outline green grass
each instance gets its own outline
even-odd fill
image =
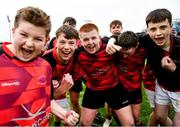
[[[143,86],[142,89],[142,93],[143,97],[142,95],[143,99],[141,107],[141,120],[144,125],[147,125],[148,120],[149,116],[152,111],[152,107],[151,109],[150,106],[145,92]]]
[[[141,120],[146,127],[148,121],[149,115],[152,111],[152,109],[150,107],[149,103],[147,99],[147,97],[145,93],[144,88],[142,88],[143,101],[141,107]],[[104,108],[102,108],[99,110],[101,114],[105,117],[105,112]],[[114,122],[114,118],[111,124],[112,126],[116,126],[117,125],[115,121]]]
[[[149,116],[152,111],[152,109],[151,109],[146,95],[143,87],[142,86],[142,91],[143,99],[141,107],[141,121],[142,121],[144,126],[146,126],[148,121]],[[80,94],[80,98],[79,100],[80,104],[81,104],[85,88],[85,85],[83,85],[83,89],[81,93]],[[105,118],[106,112],[105,114],[105,110],[104,108],[100,108],[99,111],[103,118]],[[114,118],[111,124],[111,126],[115,126],[117,125],[115,121],[114,122]],[[172,117],[174,113],[172,110],[170,113],[170,117],[172,120]],[[104,123],[101,121],[100,121],[96,124],[101,125]],[[53,118],[51,118],[51,124],[49,125],[53,126]],[[67,95],[68,99],[69,97],[69,92]]]

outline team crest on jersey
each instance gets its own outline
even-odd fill
[[[47,77],[44,75],[40,76],[38,78],[38,83],[44,85],[47,83]]]

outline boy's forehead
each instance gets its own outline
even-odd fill
[[[171,25],[168,20],[168,19],[165,20],[157,22],[154,22],[152,21],[148,23],[148,28],[151,27],[158,25],[169,25],[167,24]]]
[[[164,20],[158,21],[154,21],[152,20],[147,24],[151,24],[149,23],[154,24],[165,23],[169,23],[170,24],[169,20],[167,18]]]
[[[114,25],[113,23],[111,27],[120,26],[120,24],[115,23]]]
[[[99,32],[95,29],[94,29],[90,31],[80,31],[79,34],[81,36],[88,36],[95,35],[99,35]]]
[[[75,28],[76,28],[76,25],[74,24],[69,23],[71,22],[65,22],[64,25],[69,25]]]
[[[74,36],[68,36],[68,34],[63,32],[61,32],[58,37],[60,39],[64,39],[62,38],[69,39],[73,39],[78,40],[75,38],[72,37]]]
[[[46,31],[46,29],[44,27],[36,26],[33,24],[29,22],[24,20],[20,20],[19,23],[18,27],[16,27],[14,28],[24,32],[33,34],[40,37],[47,37],[50,35],[48,34],[47,36]]]

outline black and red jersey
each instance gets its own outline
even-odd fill
[[[66,74],[68,73],[72,75],[73,79],[73,81],[75,81],[81,78],[84,74],[80,68],[79,65],[75,65],[77,64],[76,61],[78,54],[79,53],[75,51],[74,55],[71,58],[68,62],[67,64],[62,63],[58,58],[58,55],[55,48],[49,50],[47,50],[43,56],[43,58],[47,60],[50,64],[52,68],[52,79],[56,80],[60,82],[61,82],[62,79],[65,73]],[[66,97],[66,93],[59,98],[60,99],[64,98]]]
[[[161,66],[161,62],[162,58],[166,56],[167,54],[159,45],[158,47],[149,36],[150,35],[145,35],[140,38],[140,42],[145,44],[147,51],[147,58],[149,62],[150,65],[154,71],[157,77],[157,80],[160,85],[164,88],[170,91],[180,91],[180,87],[179,83],[180,79],[180,37],[172,35],[171,36],[170,49],[168,53],[170,55],[168,55],[173,61],[176,65],[176,70],[173,72],[171,72],[165,69]]]
[[[118,77],[117,66],[115,63],[115,56],[113,55],[108,55],[105,50],[106,46],[106,44],[102,44],[101,42],[100,50],[94,54],[90,54],[85,51],[83,47],[80,48],[80,53],[78,58],[78,62],[81,66],[86,75],[86,81],[87,79],[86,86],[89,88],[93,90],[106,90],[111,88],[118,84]]]
[[[153,91],[155,91],[155,83],[156,77],[154,71],[153,71],[148,63],[148,60],[147,62],[144,69],[143,74],[143,78],[142,76],[143,80],[143,84],[146,89]]]
[[[142,81],[142,72],[144,67],[144,63],[146,55],[146,51],[143,45],[141,44],[139,44],[137,50],[136,48],[136,52],[130,56],[129,56],[126,58],[123,57],[122,54],[119,53],[118,57],[117,55],[119,65],[118,66],[119,79],[120,81],[127,90],[131,90],[138,89],[141,87]],[[109,38],[111,38],[113,37],[117,42],[118,35],[113,35]],[[107,43],[109,39],[106,37],[102,39],[102,41]],[[116,41],[115,45],[117,43]]]
[[[48,62],[43,59],[38,57],[33,60],[29,62],[24,62],[15,57],[11,51],[6,47],[10,43],[4,42],[0,50],[0,70],[1,74],[0,79],[0,125],[7,126],[41,126],[48,125],[49,121],[50,109],[50,87],[52,72],[51,67]]]
[[[136,49],[135,53],[125,58],[120,54],[119,55],[120,59],[119,57],[120,62],[119,60],[119,67],[118,65],[119,71],[119,78],[124,87],[128,90],[140,89],[139,88],[141,87],[142,81],[142,73],[144,66],[145,59],[146,55],[145,49],[143,48],[139,45],[140,46]]]

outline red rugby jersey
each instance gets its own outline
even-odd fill
[[[46,51],[45,55],[43,55],[43,58],[47,60],[50,64],[52,68],[53,73],[52,78],[53,79],[58,80],[60,83],[64,75],[65,74],[70,73],[72,75],[73,79],[73,81],[75,81],[79,79],[84,75],[81,70],[78,64],[77,66],[76,63],[77,65],[76,61],[78,53],[79,52],[75,52],[73,56],[71,58],[67,64],[63,64],[58,58],[57,52],[56,52],[55,48],[52,50],[50,50]],[[60,99],[64,98],[66,97],[66,93],[64,94],[57,99]]]
[[[115,63],[115,56],[113,55],[108,55],[105,50],[106,46],[106,45],[101,43],[100,49],[97,53],[93,54],[90,54],[86,52],[83,48],[81,50],[80,48],[80,53],[78,58],[78,62],[81,66],[86,75],[86,81],[87,79],[86,86],[89,88],[95,90],[106,90],[111,88],[118,84],[118,77],[117,66]]]
[[[147,65],[146,63],[143,73],[143,84],[146,89],[153,91],[155,91],[155,81],[156,79],[155,72],[153,71],[147,61]]]
[[[155,91],[155,87],[156,83],[155,85],[156,78],[156,74],[155,73],[150,66],[147,60],[147,63],[144,69],[143,75],[143,79],[144,87],[149,90]],[[162,49],[162,54],[165,56],[169,56],[170,54],[170,52],[163,50]]]
[[[0,125],[7,126],[41,126],[48,125],[49,121],[50,109],[50,87],[52,72],[50,65],[44,60],[38,57],[33,60],[29,62],[23,62],[19,60],[15,57],[11,51],[6,48],[7,43],[4,42],[2,45],[2,48],[0,48],[0,70],[1,74],[0,79]]]
[[[137,89],[141,87],[142,79],[142,72],[144,67],[145,57],[145,49],[139,46],[136,50],[136,52],[130,56],[129,56],[125,58],[120,54],[119,55],[120,58],[118,59],[120,60],[119,63],[119,78],[124,87],[128,90],[132,90]]]

